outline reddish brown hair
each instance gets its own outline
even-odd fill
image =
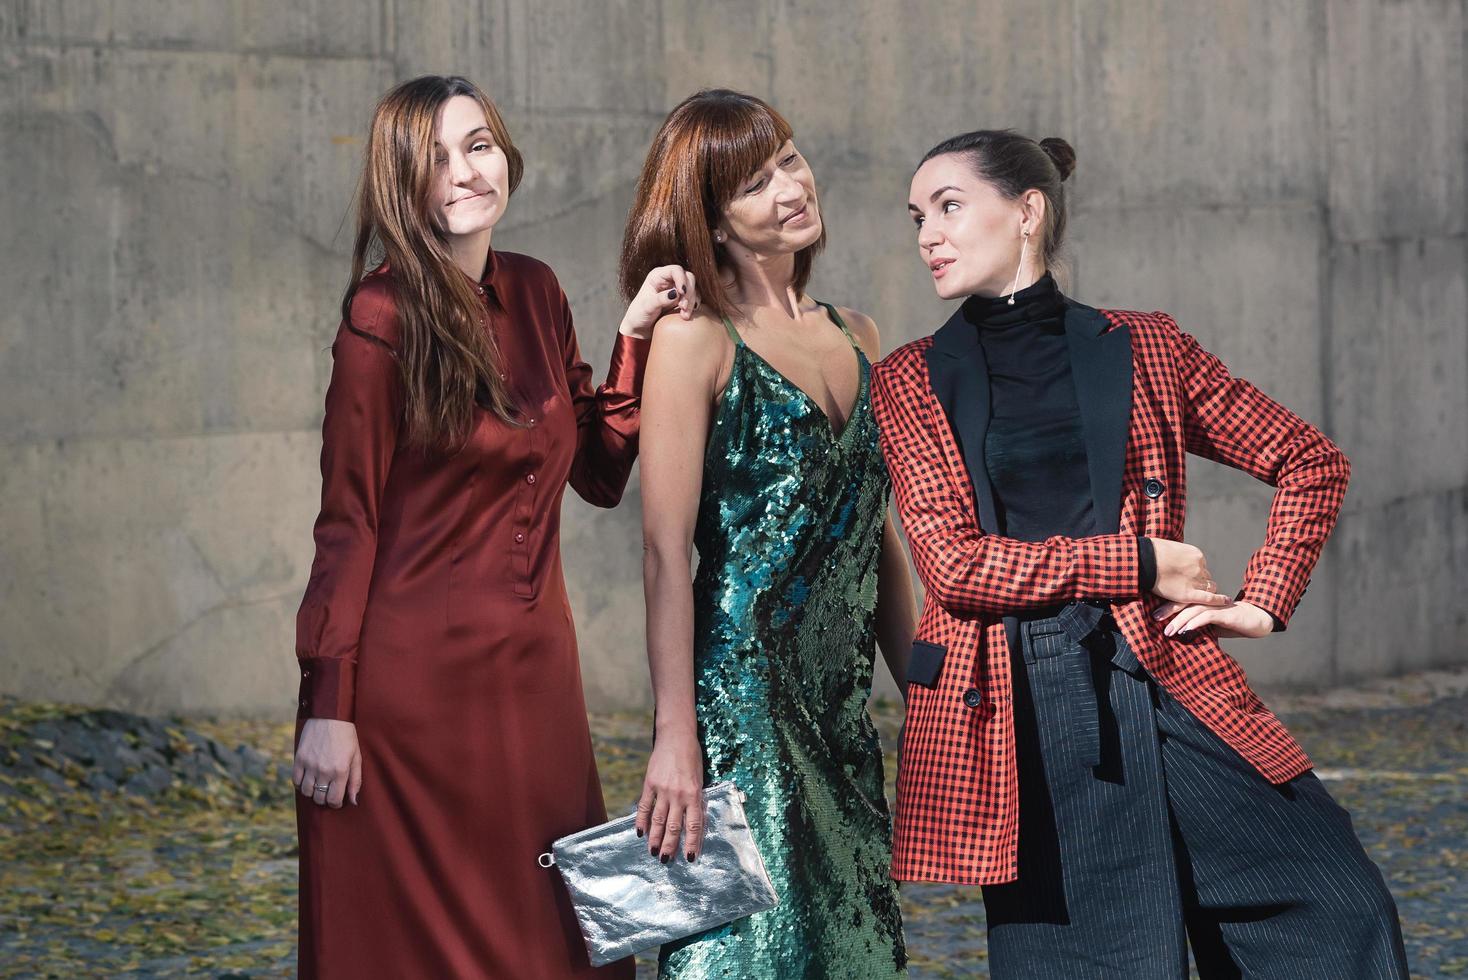
[[[523,174],[523,160],[494,104],[475,84],[463,77],[427,75],[402,83],[384,95],[374,110],[356,202],[357,220],[350,281],[342,301],[342,318],[349,320],[352,300],[368,267],[387,260],[401,329],[401,345],[395,350],[405,385],[405,414],[410,443],[450,450],[467,440],[476,404],[514,424],[518,415],[501,378],[500,355],[486,321],[484,303],[473,283],[455,264],[444,233],[431,218],[429,198],[432,188],[439,111],[453,97],[463,95],[478,101],[495,140],[508,159],[509,191],[514,192]]]
[[[758,98],[727,90],[703,90],[684,100],[668,115],[657,134],[646,158],[626,227],[620,265],[620,286],[627,301],[636,295],[649,271],[660,266],[677,263],[695,275],[700,301],[716,316],[730,316],[733,310],[720,273],[731,267],[723,248],[711,237],[724,209],[753,174],[794,135],[791,125],[774,109]],[[810,278],[814,257],[825,245],[824,227],[820,239],[795,254],[794,289],[802,294]]]

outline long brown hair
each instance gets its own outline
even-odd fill
[[[500,354],[486,320],[484,301],[473,282],[455,265],[446,236],[429,216],[439,109],[450,99],[461,94],[475,99],[481,106],[492,134],[509,161],[509,192],[516,190],[523,173],[523,162],[494,103],[471,81],[458,76],[427,75],[402,83],[381,97],[373,116],[356,203],[357,221],[350,280],[342,302],[342,317],[350,323],[350,306],[367,269],[386,259],[402,333],[397,355],[405,386],[405,413],[409,441],[416,445],[451,450],[468,440],[476,404],[516,425],[516,411],[502,379]]]
[[[734,310],[719,273],[732,267],[723,246],[713,241],[712,232],[727,204],[734,198],[746,180],[793,136],[792,126],[774,109],[758,98],[724,89],[702,90],[680,103],[665,119],[648,152],[625,230],[620,266],[620,286],[629,302],[652,268],[677,263],[695,275],[700,299],[714,315],[729,316]],[[801,294],[810,278],[814,257],[825,244],[824,226],[820,239],[795,254],[794,289]]]

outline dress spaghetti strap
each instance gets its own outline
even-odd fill
[[[821,301],[817,301],[827,312],[828,316],[839,328],[855,349],[860,350],[860,346],[846,324],[833,305]],[[730,338],[736,346],[741,346],[743,341],[729,318],[724,315],[722,322]]]
[[[723,316],[722,322],[729,336],[737,348],[742,345],[742,341],[728,316]]]
[[[840,329],[854,348],[861,352],[860,346],[847,326],[833,305],[824,302],[816,301],[827,311],[828,315]]]

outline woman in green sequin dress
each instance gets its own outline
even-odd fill
[[[792,143],[789,125],[763,102],[735,93],[715,90],[694,95],[669,114],[648,155],[624,242],[622,281],[641,283],[640,270],[677,260],[696,278],[703,308],[693,320],[658,324],[644,388],[641,444],[649,655],[657,708],[655,744],[637,817],[653,860],[696,860],[701,837],[701,786],[729,779],[746,793],[750,826],[780,898],[778,906],[662,948],[660,977],[880,978],[906,975],[906,956],[896,884],[889,878],[891,834],[879,740],[866,710],[877,640],[895,677],[903,677],[916,617],[908,566],[886,511],[890,488],[868,395],[868,376],[877,348],[876,327],[866,316],[812,301],[803,292],[825,234],[810,170]],[[697,546],[697,574],[690,575],[690,550]]]

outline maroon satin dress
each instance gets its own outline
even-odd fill
[[[316,556],[298,618],[297,650],[302,677],[298,726],[310,717],[354,720],[364,759],[360,805],[331,810],[296,795],[300,854],[300,976],[307,978],[496,978],[631,977],[632,961],[593,970],[558,874],[536,864],[553,839],[605,820],[559,549],[560,502],[567,482],[592,505],[616,505],[636,456],[641,378],[649,344],[619,334],[607,383],[593,392],[590,369],[580,355],[566,298],[546,264],[514,253],[491,253],[480,290],[503,311],[493,318],[509,390],[528,419],[517,429],[480,410],[469,444],[455,455],[423,452],[403,442],[403,391],[394,351],[400,340],[388,270],[367,276],[333,345],[334,362],[323,426],[323,505],[315,527]]]

